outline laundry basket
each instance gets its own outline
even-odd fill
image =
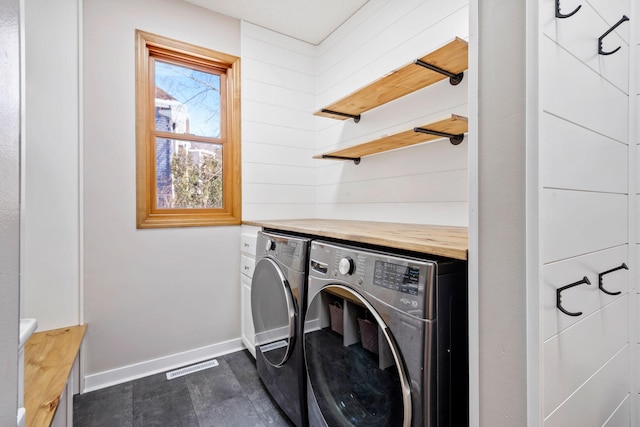
[[[330,318],[331,329],[338,334],[343,335],[344,333],[344,324],[343,309],[341,304],[337,301],[333,301],[333,302],[329,304]]]
[[[358,317],[358,322],[361,338],[362,347],[367,350],[373,353],[378,354],[378,328],[377,324],[367,319],[362,318]]]

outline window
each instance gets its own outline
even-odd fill
[[[144,228],[199,226],[240,224],[241,220],[240,117],[240,89],[239,58],[137,30],[136,35],[136,141],[137,177],[137,228]]]

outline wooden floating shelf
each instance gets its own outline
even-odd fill
[[[445,137],[462,135],[468,131],[468,118],[453,114],[445,119],[419,127],[419,129],[431,131],[435,131],[438,135],[423,133],[416,128],[380,138],[376,140],[314,156],[317,159],[326,159],[353,160],[359,162],[360,158],[363,157],[438,139]],[[458,144],[463,139],[458,139]],[[456,144],[452,139],[452,143]]]
[[[358,122],[360,114],[425,87],[447,78],[443,71],[456,77],[450,77],[452,84],[457,84],[462,78],[462,72],[468,68],[468,42],[457,37],[444,46],[396,70],[343,98],[314,113],[314,115],[341,120],[352,118]],[[429,65],[442,71],[435,71],[425,67]]]

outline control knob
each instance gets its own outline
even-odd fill
[[[355,269],[355,264],[352,258],[348,257],[343,257],[339,262],[338,268],[339,272],[343,275],[352,275]]]
[[[276,245],[276,243],[274,240],[268,239],[267,240],[265,246],[265,250],[268,252],[275,249]]]

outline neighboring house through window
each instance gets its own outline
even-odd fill
[[[241,220],[240,147],[240,91],[239,58],[137,30],[136,60],[137,192],[137,228],[144,228],[198,226],[239,224]]]

